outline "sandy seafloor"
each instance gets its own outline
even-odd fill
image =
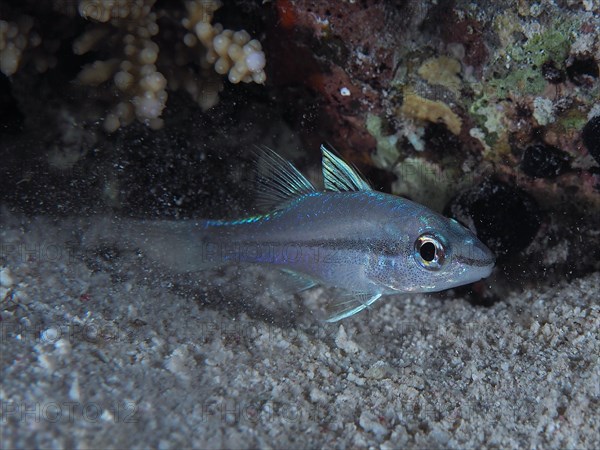
[[[18,215],[4,210],[0,216],[1,310],[1,448],[367,448],[600,448],[600,272],[554,287],[513,292],[489,308],[477,307],[462,299],[419,295],[383,299],[369,311],[332,325],[317,321],[308,306],[328,293],[318,288],[284,300],[269,293],[269,274],[262,269],[244,268],[237,278],[233,269],[210,274],[211,286],[205,281],[174,279],[162,270],[146,268],[138,255],[112,253],[110,257],[81,254],[73,244],[80,233],[73,222]]]

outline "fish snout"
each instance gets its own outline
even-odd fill
[[[459,262],[471,268],[471,270],[476,272],[483,278],[487,277],[491,272],[495,264],[496,258],[490,249],[482,242],[476,238],[468,238],[463,244],[460,249],[458,257]]]
[[[482,264],[491,268],[493,268],[495,264],[496,258],[492,251],[482,242],[476,239],[473,249],[473,253],[474,259],[478,261]]]

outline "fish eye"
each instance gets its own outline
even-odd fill
[[[415,241],[415,252],[414,254],[415,258],[420,265],[426,269],[431,270],[439,270],[444,264],[446,257],[446,250],[443,244],[435,235],[429,234],[423,234]]]

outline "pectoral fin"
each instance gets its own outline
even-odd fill
[[[330,322],[335,322],[353,315],[368,307],[380,298],[382,294],[379,292],[374,293],[358,292],[349,292],[341,295],[331,301],[326,308],[328,317],[325,321]]]

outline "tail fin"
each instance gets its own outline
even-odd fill
[[[219,266],[223,263],[211,249],[210,245],[215,245],[213,239],[215,231],[205,227],[205,221],[199,220],[141,220],[113,217],[94,219],[82,237],[83,248],[91,248],[106,245],[112,245],[121,250],[139,251],[152,262],[157,264],[174,273],[179,273],[199,271]]]

